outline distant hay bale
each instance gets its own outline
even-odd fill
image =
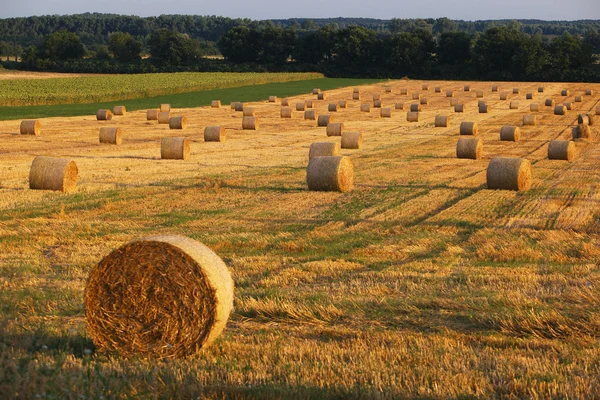
[[[395,109],[398,110],[403,110],[404,108],[404,103],[395,103]]]
[[[600,115],[600,106],[597,106],[596,109],[596,115]]]
[[[157,117],[159,125],[160,124],[169,124],[170,118],[171,118],[170,111],[165,111],[167,112],[159,112]]]
[[[170,112],[171,110],[171,105],[169,104],[160,104],[160,111],[163,112]]]
[[[467,85],[465,86],[464,87],[464,91],[466,92],[470,92],[470,87],[471,86]]]
[[[346,149],[360,149],[362,146],[362,133],[358,132],[343,132],[341,139],[341,148]]]
[[[97,121],[98,120],[112,120],[113,115],[111,111],[106,109],[99,109],[96,114]]]
[[[518,94],[520,93],[520,89],[518,88],[513,88],[513,89],[512,93],[514,94]]]
[[[339,109],[339,104],[337,103],[330,103],[328,106],[328,111],[331,112],[337,112]]]
[[[567,140],[553,140],[549,142],[548,151],[548,159],[553,160],[561,160],[572,161],[574,157],[575,153],[575,145],[573,141]]]
[[[361,112],[370,112],[371,108],[370,104],[361,104],[360,109]]]
[[[451,98],[450,102],[450,106],[456,106],[454,105],[459,104],[459,100],[456,98]]]
[[[236,110],[236,103],[238,102],[232,102],[230,103],[230,107],[232,110]]]
[[[306,107],[306,103],[304,102],[299,102],[297,103],[296,104],[296,111],[305,111]]]
[[[187,125],[187,118],[184,116],[174,116],[176,117],[171,117],[169,121],[169,128],[172,129],[186,129]]]
[[[520,139],[520,128],[516,126],[503,126],[500,131],[500,140],[503,141],[509,141],[518,142]]]
[[[280,117],[283,118],[292,118],[292,108],[290,107],[281,107],[280,112]]]
[[[235,111],[239,112],[243,112],[244,108],[246,108],[244,103],[242,102],[235,102],[234,107],[235,105]]]
[[[318,117],[318,113],[316,109],[309,109],[304,112],[304,119],[307,120],[316,120]]]
[[[385,88],[385,92],[387,93],[391,93],[392,91],[392,87],[390,86],[386,86]]]
[[[354,88],[353,89],[353,93],[360,93],[360,89],[356,87]]]
[[[373,94],[373,101],[381,100],[381,95],[379,94]]]
[[[373,103],[373,107],[376,108],[381,108],[382,104],[382,101],[380,100],[374,100]]]
[[[207,126],[204,130],[204,142],[222,142],[226,140],[226,129],[222,126]]]
[[[400,90],[400,94],[403,95],[407,95],[408,91],[407,88],[401,88]]]
[[[566,107],[567,110],[572,110],[572,103],[570,102],[566,102],[562,104]]]
[[[385,108],[381,108],[380,111],[380,117],[385,118],[391,118],[391,108],[387,107]]]
[[[277,102],[277,96],[269,96],[268,101],[268,102],[273,103]]]
[[[534,115],[524,115],[523,118],[523,125],[526,126],[535,126],[536,124],[536,116]]]
[[[353,93],[352,98],[354,100],[360,100],[361,98],[360,93]]]
[[[347,101],[345,100],[341,100],[338,102],[340,110],[342,107],[343,109],[347,108]]]
[[[135,354],[148,358],[167,359],[190,356],[198,353],[216,339],[225,327],[233,306],[234,284],[226,265],[212,250],[199,242],[183,236],[168,235],[147,237],[133,241],[111,252],[92,268],[86,284],[84,299],[87,328],[94,344],[103,351],[115,351],[125,358]]]
[[[517,101],[511,101],[509,105],[509,109],[518,109],[519,107],[519,102]]]
[[[486,105],[487,103],[487,101],[485,100],[479,100],[478,103],[478,107],[483,106],[481,105]]]
[[[326,100],[327,96],[325,93],[322,92],[318,94],[317,97],[318,100]]]
[[[412,99],[415,100],[419,100],[420,98],[420,94],[418,92],[414,92],[412,95]]]
[[[526,93],[526,99],[528,100],[532,100],[533,98],[533,93],[529,92],[530,93]]]
[[[570,92],[568,89],[565,89],[561,91],[561,96],[569,96]]]
[[[476,97],[478,98],[482,98],[484,97],[484,93],[483,90],[477,90],[476,93]]]
[[[499,91],[499,87],[497,85],[493,85],[491,89],[492,92],[497,92]]]
[[[212,100],[211,105],[212,108],[221,108],[221,101],[219,100]]]
[[[437,115],[435,118],[434,122],[434,126],[437,127],[449,127],[450,121],[450,116]]]
[[[434,92],[437,93],[441,93],[441,87],[438,86],[434,88]]]
[[[423,105],[428,105],[428,99],[426,98],[421,98],[420,100],[420,104]]]
[[[41,156],[36,156],[33,161],[30,169],[29,180],[29,188],[36,190],[46,190],[61,191],[66,193],[74,191],[77,183],[78,169],[76,164],[73,160],[66,158],[60,158]]]
[[[454,112],[459,113],[464,113],[466,108],[464,104],[456,104],[454,107]]]
[[[326,127],[326,132],[327,136],[342,136],[342,134],[344,130],[344,123],[339,122],[341,123],[330,122]]]
[[[190,152],[190,147],[188,138],[184,137],[163,137],[161,141],[161,159],[188,160]]]
[[[306,100],[305,103],[306,104],[306,108],[310,108],[308,109],[314,108],[316,102],[312,100]]]
[[[117,127],[101,127],[99,134],[99,143],[113,144],[120,145],[122,142],[122,132],[121,128]]]
[[[147,110],[146,116],[147,120],[158,120],[158,118],[159,110],[155,109],[149,109],[151,110]]]
[[[491,112],[491,105],[489,105],[485,104],[487,105],[482,105],[478,107],[479,114],[480,113],[487,113]]]
[[[491,189],[513,190],[522,191],[528,190],[531,186],[532,182],[532,168],[529,160],[521,158],[510,158],[494,157],[490,162],[488,166],[486,175],[487,187]]]
[[[318,94],[320,93],[320,89],[319,88],[315,88],[312,90],[312,94]]]
[[[315,157],[332,156],[339,156],[341,153],[340,147],[340,143],[334,142],[336,143],[328,142],[315,142],[310,145],[309,154],[309,160]]]
[[[579,114],[578,117],[578,124],[591,125],[593,125],[594,120],[594,116],[591,114]]]
[[[463,137],[458,140],[456,147],[456,154],[457,158],[466,159],[473,159],[477,160],[481,158],[481,156],[483,149],[483,141],[478,138],[467,138]]]
[[[454,92],[450,90],[448,91],[446,91],[446,97],[451,98],[449,97],[454,97]]]
[[[422,110],[421,105],[417,103],[414,103],[410,105],[410,111],[413,112],[417,112]]]
[[[321,127],[325,127],[328,126],[329,123],[334,122],[334,116],[329,114],[321,114],[323,115],[319,115],[317,121],[317,126]]]
[[[508,96],[508,93],[504,92],[503,91],[500,95],[500,100],[507,100]]]
[[[581,95],[577,95],[576,97],[575,95],[574,102],[581,102],[583,101],[583,97]]]
[[[289,100],[286,96],[285,98],[282,98],[280,104],[281,102],[281,106],[289,106]]]
[[[572,129],[572,136],[574,140],[590,141],[594,139],[593,138],[591,130],[589,126],[590,125],[578,124],[577,126]]]
[[[538,88],[538,93],[543,93],[545,90],[546,89],[542,86],[541,86],[539,87]]]
[[[566,106],[562,105],[563,104],[559,104],[554,107],[554,114],[557,115],[565,115],[567,110]]]
[[[460,125],[460,135],[469,135],[476,136],[478,133],[478,125],[476,122],[462,121]]]
[[[309,190],[314,191],[332,191],[347,192],[352,189],[354,180],[354,170],[353,165],[349,157],[339,156],[325,156],[323,157],[315,157],[309,160],[307,171],[307,185]]]
[[[530,106],[530,111],[533,112],[539,112],[539,104],[537,103],[531,103]]]
[[[409,111],[407,114],[407,121],[410,122],[418,122],[419,120],[419,112],[413,111]]]
[[[41,125],[39,121],[37,120],[22,120],[20,126],[20,134],[23,135],[39,135],[41,131]]]
[[[255,116],[255,111],[253,107],[245,106],[244,106],[242,110],[243,116]]]
[[[552,99],[549,98],[545,100],[545,106],[550,107],[554,107],[555,105],[555,101]]]
[[[586,89],[585,91],[585,95],[592,96],[594,94],[594,90],[592,89]]]
[[[426,91],[430,89],[429,88],[428,84],[422,84],[422,90]]]
[[[242,129],[245,130],[258,130],[259,128],[259,124],[258,117],[254,116],[244,116],[242,119]]]
[[[126,107],[124,106],[114,106],[113,109],[113,114],[116,115],[122,116],[126,115]]]

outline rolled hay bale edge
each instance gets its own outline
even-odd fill
[[[462,121],[460,125],[460,135],[469,135],[476,136],[478,133],[478,125],[476,122]]]
[[[476,159],[476,160],[481,158],[481,154],[483,150],[483,141],[479,138],[470,138],[462,137],[457,141],[456,150],[456,154],[457,158],[466,159]]]
[[[307,185],[309,190],[314,191],[332,191],[347,192],[352,189],[354,180],[354,170],[352,162],[348,157],[340,156],[325,156],[323,157],[315,157],[310,160],[307,169]]]
[[[174,116],[176,117],[171,117],[169,120],[169,128],[172,129],[186,129],[187,125],[187,118],[184,116]]]
[[[204,130],[204,142],[222,142],[226,140],[226,129],[222,126],[207,126]]]
[[[122,106],[114,106],[113,109],[113,114],[115,115],[122,116],[126,115],[126,107],[121,105]]]
[[[161,141],[161,159],[184,160],[188,160],[190,152],[190,148],[189,141],[187,137],[163,137]]]
[[[114,144],[118,145],[122,143],[122,131],[120,127],[101,127],[99,134],[99,143],[110,144]]]
[[[341,149],[360,149],[362,146],[363,136],[362,138],[362,133],[358,132],[343,132],[341,136]]]
[[[40,134],[41,130],[41,125],[39,121],[37,120],[23,120],[20,124],[20,134],[23,135],[33,135],[37,136]]]
[[[500,131],[500,140],[503,141],[511,141],[518,142],[520,139],[520,128],[516,126],[503,126]]]
[[[315,142],[310,145],[309,154],[309,160],[315,157],[332,156],[339,156],[341,152],[340,143],[335,142]]]
[[[553,140],[549,142],[548,151],[548,159],[553,160],[563,160],[570,161],[574,158],[575,150],[575,146],[574,142],[567,140]]]
[[[530,189],[532,182],[532,168],[529,160],[521,158],[509,158],[495,157],[489,163],[486,174],[487,187],[490,189],[498,189],[524,191]]]
[[[39,190],[50,190],[66,192],[66,193],[74,191],[77,183],[78,169],[76,164],[73,160],[66,158],[59,158],[43,156],[37,156],[33,161],[30,169],[29,178],[29,185],[30,189]]]
[[[106,109],[99,109],[96,114],[97,121],[98,120],[112,120],[113,114],[110,110]]]

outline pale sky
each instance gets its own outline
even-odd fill
[[[444,17],[463,20],[514,19],[568,20],[591,19],[600,19],[600,0],[421,0],[343,0],[339,1],[327,0],[210,0],[132,0],[110,1],[86,0],[0,0],[0,18],[17,17],[37,15],[59,15],[95,12],[145,16],[154,16],[165,14],[211,15],[256,19],[317,18],[346,17],[363,17],[383,19],[398,18],[435,18]]]

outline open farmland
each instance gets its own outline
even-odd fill
[[[327,91],[327,100],[316,102],[319,113],[327,113],[328,104],[346,98],[349,106],[334,113],[346,130],[363,132],[363,148],[341,151],[355,163],[355,189],[349,193],[308,192],[305,174],[310,143],[340,140],[294,111],[291,119],[280,118],[280,103],[252,102],[261,124],[258,131],[242,131],[240,114],[225,104],[220,108],[172,109],[172,115],[186,115],[189,127],[181,132],[146,120],[145,110],[98,122],[94,116],[43,119],[41,136],[18,135],[20,121],[0,121],[0,326],[0,393],[23,397],[74,398],[79,394],[92,398],[158,397],[163,398],[348,398],[455,397],[600,398],[600,191],[600,149],[597,143],[576,142],[577,156],[573,162],[547,160],[548,141],[570,138],[579,113],[593,113],[599,105],[600,84],[471,82],[471,92],[463,92],[464,82],[431,81],[426,92],[417,80],[360,86],[362,101],[352,101],[352,87]],[[213,249],[228,265],[236,286],[233,313],[222,337],[192,359],[155,361],[96,353],[84,321],[83,292],[90,268],[115,248],[135,238],[171,232],[191,237]],[[28,190],[28,175],[32,160],[39,155],[70,157],[79,165],[78,191],[71,194]],[[533,165],[533,188],[524,192],[487,190],[485,169],[493,156],[526,157]],[[460,121],[477,121],[485,152],[481,160],[456,159],[455,149]],[[416,123],[406,122],[406,110],[392,110],[392,118],[381,118],[377,107],[362,113],[359,106],[381,93],[384,108],[398,102],[410,104],[413,91],[429,99]],[[185,161],[160,159],[160,139],[165,136],[187,136],[191,141],[191,157]],[[595,89],[564,116],[555,115],[543,100],[572,101],[587,88]],[[123,129],[123,145],[98,144],[99,127],[118,126]],[[224,125],[228,141],[218,143],[203,142],[204,126]],[[521,127],[521,142],[499,142],[499,131],[504,124]],[[521,126],[531,102],[540,103],[536,126]],[[476,90],[481,89],[492,111],[484,115],[477,112]],[[455,98],[466,105],[465,113],[454,113],[445,90],[454,90]],[[435,128],[433,120],[436,115],[453,115],[449,127]],[[290,106],[317,96],[306,94],[289,98]],[[518,109],[509,109],[510,100],[519,100]],[[568,98],[559,94],[564,88],[571,89]],[[534,92],[534,100],[525,100],[526,92]],[[508,92],[507,100],[499,100],[500,92]]]

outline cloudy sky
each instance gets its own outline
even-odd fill
[[[168,14],[182,14],[215,15],[256,19],[350,17],[364,17],[386,19],[395,18],[429,18],[448,17],[452,19],[472,20],[485,19],[532,19],[557,20],[600,19],[600,0],[492,0],[346,0],[340,1],[324,0],[257,0],[253,1],[243,0],[132,0],[110,1],[86,0],[0,0],[0,18],[37,15],[72,14],[88,12],[95,12],[145,16]]]

